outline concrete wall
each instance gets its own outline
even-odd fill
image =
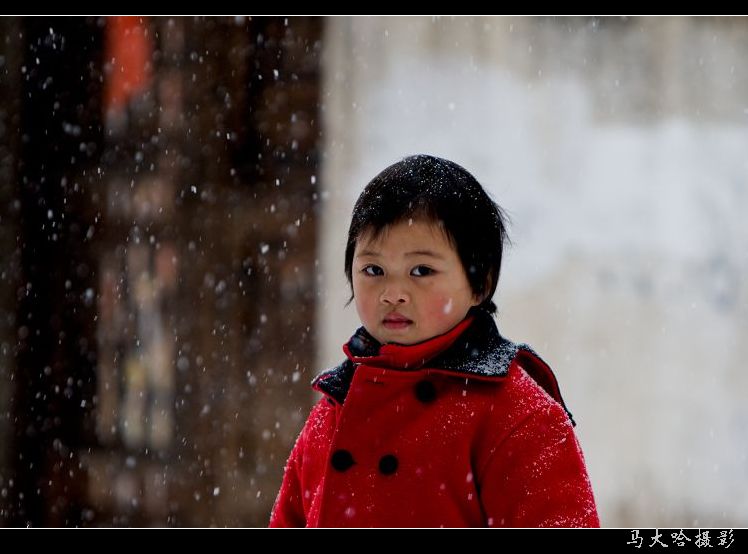
[[[507,255],[496,298],[501,332],[513,340],[530,343],[554,367],[567,403],[574,412],[604,526],[746,526],[748,517],[748,467],[748,376],[743,369],[748,348],[748,224],[743,216],[748,205],[748,21],[741,19],[332,18],[326,20],[322,106],[325,142],[321,188],[319,303],[320,370],[342,359],[342,345],[359,324],[354,307],[342,308],[349,294],[343,271],[344,248],[352,205],[365,184],[382,168],[407,155],[422,152],[450,158],[468,168],[511,215],[510,235],[514,244]]]

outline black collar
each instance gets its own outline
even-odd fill
[[[428,367],[441,369],[463,375],[467,378],[493,378],[500,380],[507,376],[509,367],[514,359],[520,354],[528,362],[523,364],[523,368],[555,399],[564,407],[573,424],[575,424],[561,397],[557,382],[550,368],[528,344],[517,344],[500,335],[494,317],[483,309],[473,308],[467,314],[476,316],[474,322],[464,330],[451,346],[431,359],[424,362]],[[312,382],[314,388],[326,394],[342,404],[346,397],[357,365],[347,357],[342,363],[317,375]],[[381,345],[363,326],[358,328],[347,344],[354,356],[374,356],[378,354]],[[410,371],[418,368],[403,370]]]

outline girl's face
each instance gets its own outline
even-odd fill
[[[371,240],[371,231],[366,231],[359,236],[354,253],[352,272],[352,281],[357,312],[365,329],[381,343],[395,342],[407,345],[414,344],[447,332],[465,318],[469,308],[480,303],[482,299],[473,294],[457,252],[437,225],[430,222],[410,220],[386,227],[377,241]]]

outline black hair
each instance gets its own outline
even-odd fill
[[[351,289],[351,296],[346,306],[354,299],[352,276],[352,262],[357,241],[362,234],[372,232],[372,239],[377,239],[386,227],[410,219],[440,224],[449,242],[457,251],[473,293],[484,298],[478,308],[493,314],[497,311],[492,299],[498,283],[505,241],[508,242],[506,227],[507,217],[504,211],[494,202],[476,179],[464,168],[449,160],[422,154],[408,157],[384,169],[367,184],[354,206],[345,255],[345,273]]]

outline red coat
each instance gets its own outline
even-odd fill
[[[348,360],[317,377],[312,385],[325,395],[313,408],[288,459],[281,488],[271,515],[270,526],[349,527],[431,527],[494,526],[499,527],[600,526],[595,504],[582,453],[552,371],[527,345],[516,345],[500,336],[491,315],[471,310],[465,320],[446,333],[414,345],[380,344],[361,327],[343,348]]]

